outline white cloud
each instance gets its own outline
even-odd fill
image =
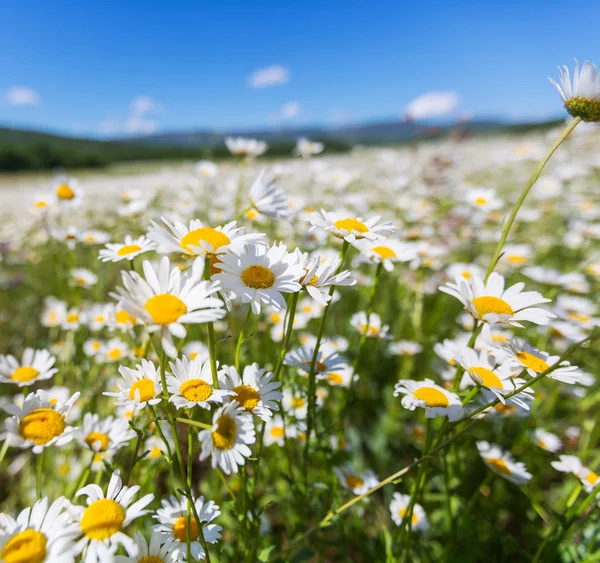
[[[133,99],[130,104],[130,112],[126,119],[122,121],[117,115],[111,115],[105,120],[99,124],[99,134],[107,136],[112,136],[125,133],[136,135],[146,135],[154,133],[158,130],[159,126],[158,122],[152,118],[152,115],[162,110],[162,106],[149,96],[141,95]]]
[[[455,110],[459,103],[459,97],[457,93],[453,92],[428,92],[411,101],[405,108],[405,116],[411,119],[425,119],[445,116]]]
[[[281,117],[284,119],[292,119],[298,117],[301,111],[301,107],[299,103],[294,101],[290,101],[282,106],[281,111]]]
[[[148,135],[156,132],[158,128],[158,124],[155,120],[146,118],[142,116],[131,115],[126,121],[124,125],[125,132],[132,134]]]
[[[5,94],[5,97],[8,104],[16,106],[35,106],[41,104],[41,97],[36,91],[30,88],[21,86],[15,86],[8,89]]]
[[[283,84],[289,81],[290,73],[288,69],[280,65],[273,65],[268,67],[256,70],[250,76],[248,80],[249,86],[253,88],[263,88],[276,85]]]
[[[151,97],[142,95],[143,96],[137,96],[131,103],[131,111],[132,115],[140,116],[147,113],[153,113],[157,112],[161,110],[161,106],[153,99]]]

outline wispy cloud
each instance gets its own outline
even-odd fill
[[[22,86],[15,86],[8,89],[5,93],[5,99],[8,104],[15,106],[38,106],[41,102],[41,97],[36,91],[30,88]]]
[[[288,69],[280,65],[273,65],[268,67],[256,70],[249,76],[248,83],[251,88],[264,88],[276,85],[287,83],[290,77],[290,73]]]
[[[301,112],[301,107],[299,103],[294,101],[290,101],[282,106],[281,111],[281,117],[284,119],[293,119],[299,116]]]
[[[405,117],[416,120],[423,119],[442,117],[451,113],[457,108],[460,100],[457,92],[438,92],[432,91],[424,94],[412,100],[405,108]]]
[[[140,95],[133,99],[130,105],[130,110],[128,116],[123,120],[113,114],[99,124],[99,134],[106,136],[111,136],[125,133],[135,135],[148,135],[157,131],[159,127],[158,121],[155,119],[154,115],[162,110],[162,106],[151,97],[144,95]]]

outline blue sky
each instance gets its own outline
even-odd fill
[[[518,120],[561,116],[560,99],[546,78],[556,74],[556,65],[598,56],[599,43],[593,26],[578,25],[571,2],[559,0],[504,1],[493,4],[470,0],[409,2],[378,0],[373,2],[312,0],[229,1],[95,0],[4,0],[0,20],[0,123],[88,136],[112,136],[155,130],[262,128],[298,123],[327,125],[401,116],[410,100],[429,91],[455,92],[460,100],[454,114],[466,113],[481,117],[500,116]],[[254,89],[249,81],[253,72],[273,66],[282,83]],[[593,22],[600,18],[600,1],[580,0],[577,4],[577,17]]]

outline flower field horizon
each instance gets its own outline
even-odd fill
[[[597,297],[600,281],[600,79],[594,66],[586,62],[555,84],[571,117],[559,128],[542,132],[429,141],[402,147],[356,148],[346,155],[325,155],[322,144],[301,138],[290,158],[264,161],[269,146],[257,139],[226,139],[232,161],[178,164],[129,175],[94,174],[78,179],[66,171],[37,178],[3,180],[0,189],[0,284],[1,476],[0,563],[338,562],[455,561],[600,561],[599,315]]]

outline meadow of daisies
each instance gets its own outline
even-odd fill
[[[345,156],[322,156],[323,145],[302,139],[288,160],[267,161],[268,145],[252,139],[228,139],[231,163],[202,162],[130,177],[103,176],[79,181],[64,173],[2,196],[1,250],[0,381],[2,392],[0,555],[1,563],[123,563],[329,561],[600,561],[598,385],[595,378],[600,362],[596,295],[600,281],[600,132],[577,117],[558,130],[521,136],[437,141],[403,148],[357,149]]]

